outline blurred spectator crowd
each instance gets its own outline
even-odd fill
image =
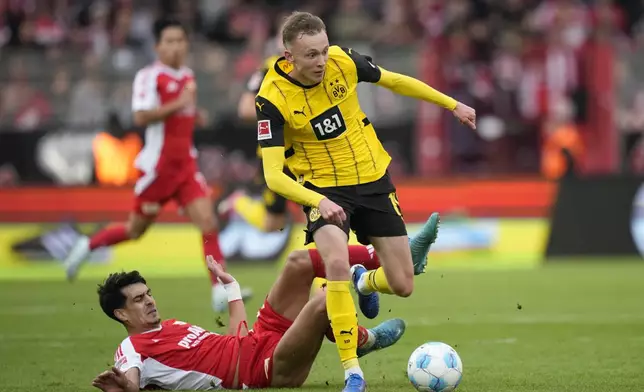
[[[110,113],[116,113],[124,124],[130,123],[129,100],[133,75],[139,68],[154,60],[154,39],[150,30],[155,19],[164,16],[175,16],[191,29],[192,53],[189,63],[198,73],[202,101],[214,105],[207,108],[212,115],[233,110],[247,78],[267,55],[273,55],[276,50],[275,32],[282,18],[295,7],[321,14],[328,23],[332,38],[392,44],[409,44],[421,41],[420,30],[399,29],[411,15],[410,2],[370,0],[316,1],[271,1],[217,0],[176,1],[142,0],[0,0],[0,45],[3,54],[0,60],[2,93],[0,104],[0,124],[22,130],[34,129],[50,123],[63,124],[69,127],[91,128],[104,126]],[[387,23],[376,30],[369,28],[379,19]]]
[[[154,59],[151,25],[156,18],[170,15],[182,20],[190,30],[192,45],[190,64],[196,71],[200,97],[211,124],[234,116],[237,102],[248,77],[266,56],[276,52],[276,32],[282,18],[294,9],[312,11],[325,19],[331,41],[370,52],[377,62],[393,70],[425,78],[419,69],[423,53],[433,51],[440,61],[439,76],[443,91],[477,108],[480,128],[476,134],[449,122],[447,128],[454,172],[513,171],[536,172],[544,163],[542,147],[547,145],[548,131],[564,128],[579,133],[585,118],[586,95],[583,57],[586,44],[593,39],[612,40],[616,51],[616,96],[607,98],[607,104],[615,104],[617,128],[628,135],[625,149],[639,151],[639,135],[644,129],[644,1],[634,0],[261,0],[0,0],[0,131],[26,132],[46,128],[91,131],[101,130],[116,122],[123,128],[131,127],[130,100],[132,77],[137,70]],[[418,107],[412,100],[396,98],[380,88],[367,109],[380,117],[380,122],[394,121],[401,116],[414,117]],[[571,147],[572,158],[581,148]]]

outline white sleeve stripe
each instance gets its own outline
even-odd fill
[[[117,351],[115,358],[115,366],[122,371],[126,371],[131,368],[136,367],[142,370],[142,365],[141,356],[135,349],[129,337],[122,342]]]
[[[158,103],[157,83],[158,69],[154,67],[149,67],[141,70],[136,74],[133,85],[132,96],[132,111],[149,110],[155,108]]]

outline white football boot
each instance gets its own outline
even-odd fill
[[[67,257],[64,262],[64,264],[68,281],[73,281],[76,277],[80,268],[88,259],[91,253],[91,251],[89,247],[90,241],[89,237],[85,236],[81,236],[76,242],[70,251]]]

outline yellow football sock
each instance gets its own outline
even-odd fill
[[[265,224],[267,213],[265,205],[263,201],[254,199],[247,195],[242,195],[237,198],[234,203],[234,211],[238,214],[251,225],[263,231],[265,230]]]
[[[319,291],[323,290],[326,285],[327,281],[325,278],[320,278],[316,277],[313,282],[311,286],[311,294],[314,295]]]
[[[393,292],[389,285],[383,268],[381,266],[375,270],[368,271],[364,276],[364,284],[368,291],[373,292],[377,292],[387,294],[393,294]]]
[[[322,288],[327,282],[328,281],[324,278],[315,277],[313,281],[312,286],[317,289],[320,288]]]
[[[347,370],[354,368],[359,368],[359,364],[356,353],[358,336],[358,327],[356,309],[350,291],[350,281],[328,281],[326,286],[327,292],[327,300],[326,305],[328,314],[338,350],[344,369]]]

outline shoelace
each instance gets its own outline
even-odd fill
[[[355,374],[351,374],[347,380],[346,385],[350,387],[359,387],[362,385],[363,381],[361,377],[359,375]]]

